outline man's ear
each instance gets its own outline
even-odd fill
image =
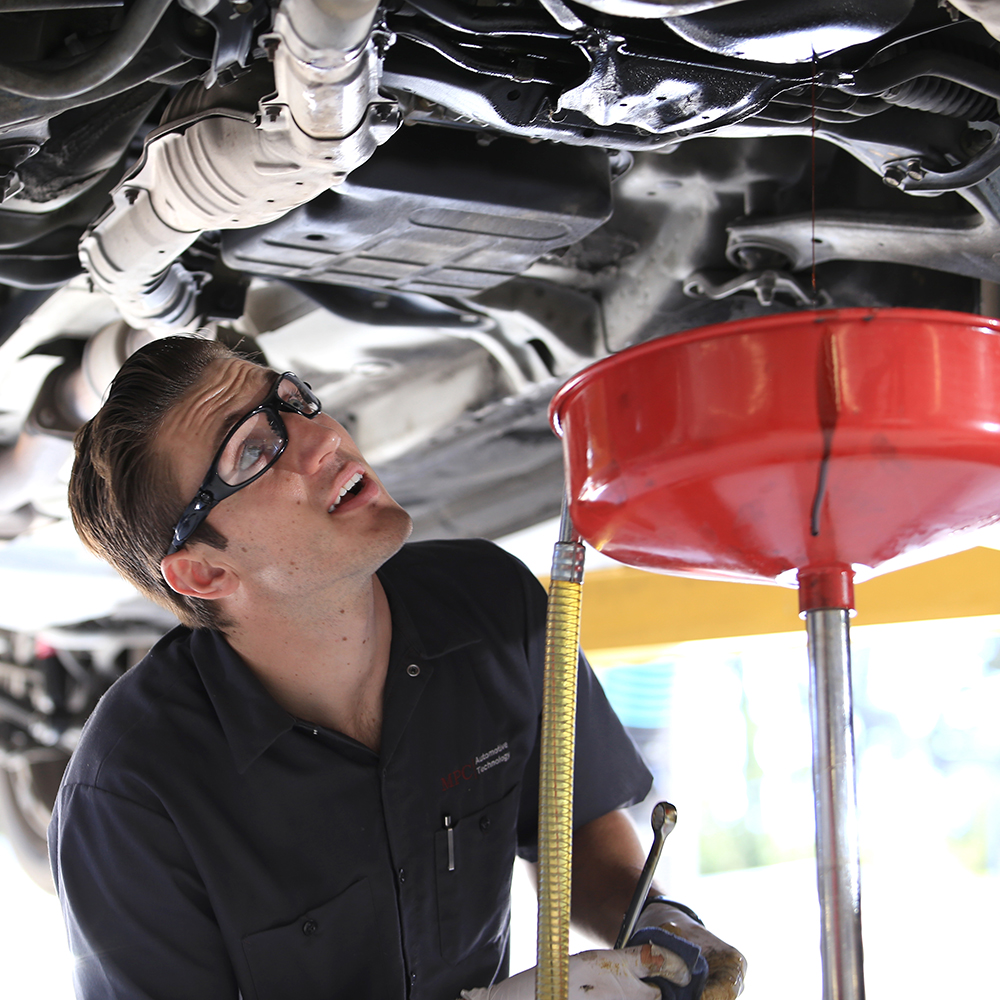
[[[180,550],[163,558],[160,565],[162,576],[170,588],[182,595],[209,600],[229,597],[238,589],[239,581],[232,569],[222,561],[216,561],[204,545],[196,545]]]

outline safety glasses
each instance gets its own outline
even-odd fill
[[[217,504],[257,480],[278,460],[288,443],[288,433],[280,412],[295,413],[311,419],[321,412],[321,403],[308,384],[293,373],[287,372],[280,375],[267,398],[238,421],[226,435],[195,498],[189,503],[175,527],[167,555],[171,555],[183,546]]]

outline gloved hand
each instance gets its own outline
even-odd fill
[[[691,982],[691,973],[684,959],[669,950],[649,943],[618,950],[595,950],[571,956],[569,960],[569,1000],[661,1000],[662,994],[658,985],[642,981],[648,978],[659,978],[685,986]],[[535,1000],[535,969],[530,969],[492,986],[462,991],[460,1000]]]
[[[633,939],[639,937],[644,928],[655,927],[697,945],[708,964],[708,977],[700,1000],[734,1000],[742,992],[747,963],[743,955],[734,948],[715,936],[696,920],[684,912],[666,903],[653,901],[647,904],[640,913]]]

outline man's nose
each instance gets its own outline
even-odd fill
[[[296,470],[303,474],[309,474],[323,468],[339,450],[343,441],[344,433],[340,425],[326,414],[321,413],[312,418],[297,414],[283,415],[288,435],[288,444],[286,448],[286,457],[290,459]]]

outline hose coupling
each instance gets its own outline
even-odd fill
[[[579,542],[559,542],[554,544],[552,567],[550,576],[553,581],[561,581],[582,584],[584,574],[585,546]]]

